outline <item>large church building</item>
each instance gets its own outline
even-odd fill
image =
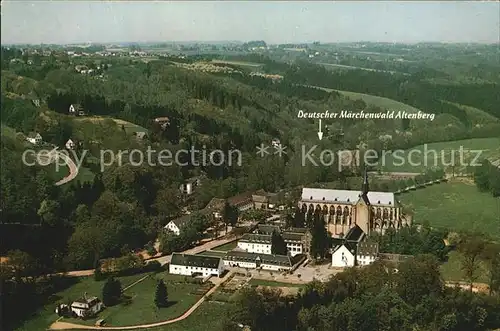
[[[368,235],[374,232],[384,233],[386,229],[391,228],[396,230],[411,225],[411,219],[407,216],[403,214],[402,209],[395,197],[394,193],[369,191],[369,186],[367,173],[365,173],[361,191],[347,190],[339,190],[308,188],[303,188],[299,208],[307,215],[313,213],[318,209],[324,216],[327,230],[335,237],[347,234],[351,228],[357,225]]]

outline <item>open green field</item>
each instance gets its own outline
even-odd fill
[[[411,106],[397,101],[392,99],[377,96],[366,94],[347,91],[342,91],[338,90],[336,91],[353,100],[362,99],[367,105],[371,105],[392,111],[405,111],[409,113],[415,113],[420,110]]]
[[[80,117],[77,117],[73,120],[80,122],[84,121],[88,121],[94,123],[98,123],[103,121],[109,119],[113,120],[118,126],[120,129],[123,124],[125,130],[128,134],[132,134],[134,132],[148,132],[148,130],[147,129],[143,127],[127,121],[119,119],[100,116],[84,116]]]
[[[443,103],[447,103],[455,106],[462,109],[466,112],[468,118],[472,124],[487,124],[496,123],[500,122],[500,119],[497,118],[493,116],[485,111],[484,110],[469,106],[442,100]]]
[[[453,251],[448,254],[448,261],[441,265],[441,273],[445,281],[466,281],[462,267],[462,261],[461,263],[462,256],[459,252]],[[482,263],[476,273],[477,278],[475,282],[486,283],[488,282],[486,270],[486,268]]]
[[[213,60],[210,62],[220,64],[227,64],[236,66],[249,67],[255,68],[260,67],[264,66],[263,65],[262,63],[257,63],[241,61],[233,61],[217,60]]]
[[[230,251],[236,248],[238,243],[237,241],[233,241],[220,246],[215,247],[211,250],[219,251],[223,251],[225,252]]]
[[[81,297],[82,297],[85,292],[89,296],[97,296],[102,299],[102,288],[104,284],[104,281],[98,282],[93,279],[93,277],[84,277],[80,278],[71,278],[76,282],[72,286],[60,292],[56,293],[44,307],[38,311],[20,327],[15,330],[20,331],[32,331],[45,330],[54,322],[59,318],[54,311],[58,303],[69,303]],[[139,274],[131,276],[118,277],[122,284],[123,289],[148,274]]]
[[[125,292],[125,295],[131,298],[132,302],[129,304],[120,304],[112,307],[108,307],[96,317],[85,321],[73,319],[69,319],[71,322],[90,325],[94,325],[96,320],[103,318],[108,326],[122,326],[152,323],[175,318],[181,315],[197,302],[202,297],[201,285],[184,282],[184,277],[165,273],[161,273],[148,278],[134,286]],[[170,306],[165,308],[157,309],[154,303],[154,294],[156,287],[157,279],[163,279],[167,287]]]
[[[479,192],[475,185],[456,182],[447,182],[408,192],[399,196],[399,200],[405,205],[411,205],[414,209],[414,222],[420,224],[428,220],[431,226],[442,227],[452,230],[476,230],[486,234],[496,239],[500,239],[500,198],[494,198],[491,194]]]
[[[419,111],[419,109],[392,99],[366,94],[354,92],[337,90],[333,89],[316,86],[309,86],[311,87],[320,89],[325,91],[330,92],[336,91],[349,98],[353,100],[356,100],[360,99],[368,105],[370,105],[378,107],[392,111],[405,111],[409,113],[415,113]]]
[[[157,331],[218,331],[222,330],[222,324],[226,313],[225,310],[229,308],[231,304],[211,301],[206,301],[187,318],[176,323],[159,327],[148,329],[144,329],[142,330]]]
[[[379,161],[379,169],[384,172],[422,172],[431,167],[440,167],[451,173],[451,165],[455,164],[455,173],[466,172],[468,165],[473,165],[480,162],[477,160],[473,163],[475,157],[479,152],[481,160],[485,158],[491,161],[500,160],[500,138],[478,138],[473,139],[445,142],[427,144],[418,146],[408,150],[402,151],[392,154],[388,154]]]

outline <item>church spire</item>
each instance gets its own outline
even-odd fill
[[[365,169],[363,182],[362,187],[362,194],[366,196],[369,191],[369,187],[368,174],[366,169]]]

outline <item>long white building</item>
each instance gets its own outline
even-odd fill
[[[287,271],[291,269],[293,265],[291,257],[289,256],[266,254],[251,253],[247,252],[236,251],[228,252],[224,258],[224,266],[229,267],[235,267],[253,269],[259,269],[273,271]]]
[[[219,277],[223,274],[224,270],[224,264],[221,258],[197,255],[193,255],[180,253],[173,253],[169,267],[169,273],[174,274],[192,276],[197,274],[205,277],[210,275]]]
[[[251,253],[272,254],[272,235],[268,234],[245,234],[238,242],[237,247],[242,250]],[[291,256],[293,256],[304,253],[304,234],[296,233],[288,233],[286,232],[281,234],[284,240],[288,250]]]

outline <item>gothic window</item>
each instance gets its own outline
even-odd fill
[[[350,208],[346,207],[344,209],[344,216],[350,215],[349,214],[349,209]]]
[[[384,208],[383,213],[383,219],[388,219],[388,214],[389,216],[387,208]]]
[[[335,207],[334,206],[330,206],[330,215],[333,215],[331,216],[335,215]]]
[[[382,215],[381,214],[381,209],[379,208],[377,208],[376,213],[376,218],[379,219],[380,219]]]

